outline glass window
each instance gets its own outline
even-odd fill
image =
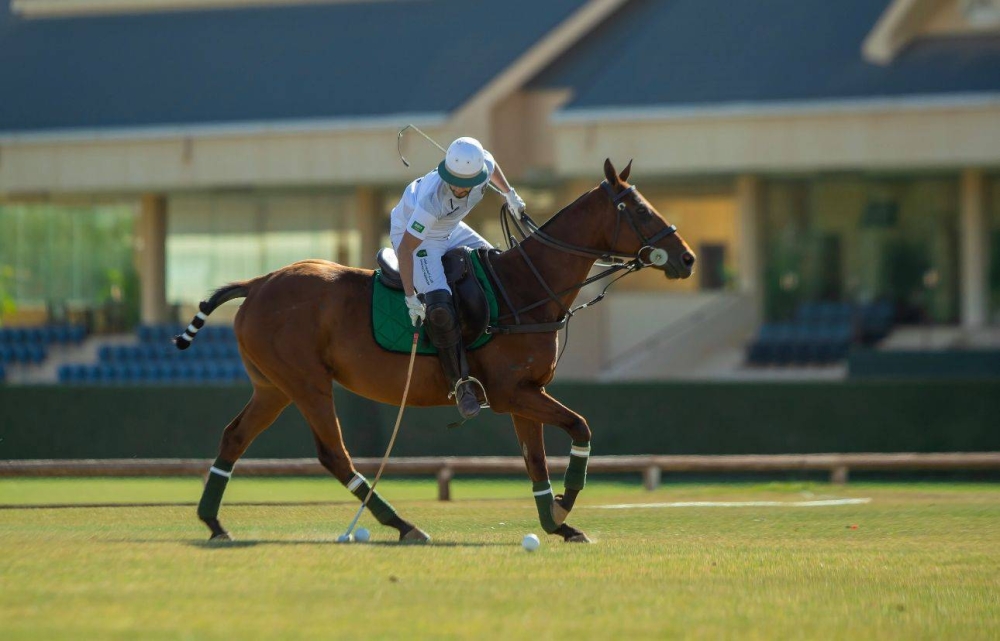
[[[958,187],[956,178],[882,178],[850,176],[831,176],[812,179],[770,180],[765,186],[765,306],[768,319],[788,319],[802,301],[829,300],[864,302],[885,299],[894,303],[898,323],[955,323],[958,316]]]
[[[255,277],[300,260],[316,258],[352,265],[360,265],[362,248],[355,201],[350,195],[333,193],[270,193],[266,194],[208,194],[173,196],[169,201],[167,248],[167,297],[170,302],[191,304],[203,299],[207,293],[228,282]]]
[[[138,306],[138,279],[133,256],[137,207],[132,204],[67,205],[47,204],[0,204],[0,321],[32,308],[41,309],[49,308],[49,314],[70,308],[87,309],[111,303]]]
[[[985,202],[988,228],[989,271],[990,308],[989,322],[994,325],[1000,325],[1000,175],[993,175],[986,178],[986,198]]]

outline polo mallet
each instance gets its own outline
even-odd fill
[[[416,329],[413,333],[412,343],[406,380],[399,410],[393,431],[386,451],[381,462],[376,475],[371,484],[370,488],[357,513],[344,534],[337,541],[349,541],[355,527],[369,501],[382,474],[397,436],[404,410],[412,376],[419,336],[419,321]]]
[[[407,168],[411,166],[403,154],[401,148],[401,140],[404,133],[409,129],[411,129],[419,134],[433,145],[445,155],[448,151],[427,134],[413,124],[408,124],[401,129],[397,135],[397,149],[400,159]],[[488,186],[498,194],[504,196],[503,192],[491,182],[487,182]]]

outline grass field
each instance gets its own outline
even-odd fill
[[[379,486],[402,514],[430,533],[435,541],[428,546],[401,546],[367,514],[360,523],[373,531],[372,544],[334,544],[357,508],[344,489],[328,479],[233,479],[221,515],[237,542],[208,545],[207,532],[193,516],[201,482],[197,479],[0,480],[0,639],[378,639],[382,638],[573,639],[750,638],[883,639],[1000,639],[1000,486],[964,484],[853,484],[843,488],[819,484],[677,484],[649,493],[634,484],[592,480],[569,520],[595,540],[591,545],[565,544],[543,535],[541,549],[529,554],[519,546],[524,533],[540,533],[527,481],[454,481],[452,503],[437,503],[433,481],[386,481]],[[731,501],[803,502],[832,498],[871,498],[869,503],[812,507],[781,506],[600,508],[610,504]],[[59,504],[79,507],[27,507]]]

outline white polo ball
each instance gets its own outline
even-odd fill
[[[370,533],[368,529],[362,527],[357,529],[354,533],[354,537],[355,541],[360,542],[368,542],[370,539]]]
[[[530,552],[535,550],[540,547],[540,540],[535,534],[531,533],[524,536],[522,541],[522,545],[524,549]]]

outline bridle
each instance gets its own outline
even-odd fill
[[[616,211],[615,237],[612,243],[612,247],[616,246],[621,226],[620,221],[623,212],[636,235],[642,241],[642,246],[634,256],[644,267],[653,265],[660,266],[665,265],[669,257],[665,250],[654,247],[653,243],[676,233],[677,229],[674,225],[668,224],[661,230],[647,239],[636,219],[637,215],[625,200],[625,196],[632,193],[638,201],[636,186],[632,185],[617,195],[607,181],[602,181],[601,185],[608,194],[611,199]],[[642,253],[649,249],[649,261],[642,259]]]
[[[626,199],[629,194],[638,195],[635,184],[616,194],[606,179],[600,185],[609,197],[616,212],[615,233],[610,250],[604,251],[573,245],[553,237],[543,231],[526,213],[522,213],[519,219],[507,209],[507,215],[501,215],[501,223],[510,248],[517,246],[517,241],[510,232],[509,221],[513,221],[514,227],[524,240],[531,237],[546,245],[563,252],[586,257],[593,257],[600,261],[617,265],[626,263],[617,259],[625,257],[638,262],[638,267],[659,266],[666,264],[668,257],[665,250],[654,247],[653,243],[677,232],[676,226],[669,224],[650,238],[645,235],[637,219],[638,215]],[[614,249],[618,242],[621,226],[621,218],[623,214],[643,246],[634,253],[625,252]],[[649,253],[648,261],[641,256],[648,249]],[[521,226],[521,222],[528,228],[527,234]]]
[[[626,198],[630,193],[636,202],[638,194],[635,184],[616,194],[606,179],[600,185],[607,194],[616,213],[614,237],[607,251],[574,245],[553,237],[545,232],[524,212],[518,218],[505,204],[501,210],[501,226],[508,241],[508,249],[517,249],[546,294],[546,298],[520,308],[515,308],[495,272],[487,254],[484,262],[505,303],[511,311],[499,319],[514,318],[514,325],[490,325],[486,332],[496,334],[529,333],[557,331],[565,327],[573,314],[602,300],[610,286],[626,275],[645,267],[665,265],[669,257],[666,251],[653,244],[677,232],[676,226],[668,224],[650,238],[646,236],[638,219],[639,214]],[[520,244],[530,238],[561,252],[597,260],[606,269],[560,292],[553,292]],[[625,272],[610,282],[598,296],[588,302],[573,308],[563,305],[559,297],[619,271]],[[547,323],[522,324],[519,315],[553,301],[559,305],[563,314],[558,321]],[[622,225],[623,215],[643,245],[634,253],[616,250]],[[521,237],[519,242],[511,232],[511,223]],[[648,250],[648,257],[642,257]]]

